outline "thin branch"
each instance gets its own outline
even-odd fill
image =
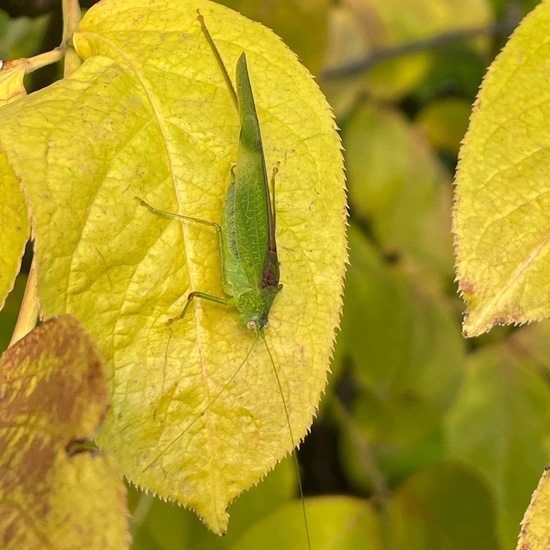
[[[54,63],[62,59],[64,55],[63,49],[59,48],[54,48],[56,49],[25,59],[25,74],[29,74],[41,68]]]
[[[428,50],[436,49],[446,45],[465,40],[485,36],[508,36],[518,24],[517,17],[506,17],[498,22],[478,27],[454,30],[427,38],[412,41],[376,50],[362,58],[343,66],[323,71],[321,79],[330,80],[357,75],[371,69],[376,65],[388,60]]]
[[[78,0],[63,0],[62,4],[63,12],[63,34],[62,43],[63,45],[68,44],[77,28],[81,18],[81,11]]]
[[[62,45],[65,49],[64,72],[65,77],[69,76],[81,63],[81,59],[76,53],[73,48],[69,47],[72,41],[72,38],[78,27],[81,17],[81,11],[78,0],[62,0],[63,14],[63,30]]]

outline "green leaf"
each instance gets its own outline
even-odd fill
[[[469,129],[460,152],[461,159],[457,175],[454,223],[458,280],[469,313],[463,325],[466,336],[479,335],[497,324],[523,323],[543,319],[549,315],[550,265],[548,222],[550,211],[548,170],[550,166],[550,132],[548,124],[550,117],[550,90],[547,84],[547,63],[550,56],[550,2],[543,2],[522,22],[488,71],[474,107]]]
[[[473,355],[468,361],[465,382],[446,422],[449,456],[467,462],[484,474],[492,486],[497,506],[499,521],[499,532],[504,548],[513,548],[517,537],[519,523],[542,470],[548,461],[548,434],[550,430],[550,390],[546,381],[533,369],[533,365],[524,359],[515,357],[513,347],[502,344],[489,347]]]
[[[417,550],[500,550],[495,528],[495,514],[490,492],[487,486],[474,470],[457,463],[450,462],[436,464],[417,473],[398,489],[389,509],[391,538],[394,548],[413,548]]]
[[[510,337],[509,341],[511,346],[519,352],[524,354],[536,364],[544,368],[550,374],[550,320],[546,320],[514,331]]]
[[[85,61],[72,76],[3,109],[0,142],[21,179],[33,213],[40,302],[46,315],[67,311],[77,315],[99,344],[111,370],[112,402],[98,441],[113,452],[124,473],[135,484],[195,509],[215,533],[226,531],[228,505],[242,491],[256,483],[302,439],[310,425],[325,385],[336,325],[339,320],[344,269],[346,208],[340,143],[330,109],[308,72],[273,33],[216,4],[191,0],[174,3],[161,0],[134,2],[115,0],[96,4],[85,16],[73,43]],[[219,223],[238,143],[239,119],[220,70],[196,19],[199,8],[233,78],[237,58],[246,51],[269,171],[279,162],[276,195],[278,243],[283,287],[272,309],[266,337],[280,378],[292,428],[292,437],[270,358],[263,344],[238,328],[234,309],[196,301],[182,320],[169,324],[182,311],[190,289],[222,295],[215,231],[210,228],[153,214],[136,200],[136,195],[157,207]],[[22,141],[20,127],[28,128]]]
[[[16,280],[12,291],[7,298],[4,307],[0,312],[0,354],[4,352],[9,346],[19,313],[25,290],[28,278],[27,274],[20,273]]]
[[[347,112],[362,95],[386,101],[394,101],[408,94],[429,71],[438,52],[437,48],[408,51],[410,44],[462,28],[476,27],[489,23],[491,19],[491,12],[487,0],[448,0],[444,2],[427,2],[420,0],[363,0],[359,2],[338,2],[333,4],[329,19],[329,40],[325,65],[326,71],[338,70],[368,59],[372,64],[362,72],[349,73],[337,79],[331,78],[322,85],[338,115]],[[405,55],[391,55],[384,60],[384,52],[399,46],[404,46]]]
[[[438,293],[424,289],[425,281],[407,277],[397,266],[388,266],[381,261],[379,254],[352,224],[349,234],[351,266],[347,277],[345,307],[339,353],[350,361],[349,369],[360,383],[352,411],[353,421],[360,430],[361,438],[348,440],[349,445],[344,448],[344,464],[355,481],[366,487],[370,486],[369,471],[362,458],[361,444],[365,443],[371,448],[385,474],[391,477],[402,478],[424,462],[437,459],[440,446],[437,433],[445,412],[455,397],[461,377],[464,354],[463,343],[451,310]]]
[[[432,147],[449,153],[456,156],[458,152],[460,142],[466,132],[471,109],[470,103],[464,99],[454,98],[445,98],[433,101],[426,106],[418,115],[415,122],[429,141]]]

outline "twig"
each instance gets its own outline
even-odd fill
[[[330,80],[357,75],[387,60],[437,48],[455,42],[487,35],[508,36],[513,30],[518,22],[516,17],[507,17],[495,23],[478,27],[454,30],[427,38],[412,41],[376,50],[362,58],[343,66],[323,71],[320,78]]]

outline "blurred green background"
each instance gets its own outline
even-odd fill
[[[347,275],[344,312],[328,388],[312,432],[298,452],[313,548],[471,549],[514,549],[521,519],[550,455],[549,322],[522,328],[501,327],[484,336],[466,341],[461,336],[462,305],[454,281],[451,227],[452,183],[460,142],[467,128],[470,110],[483,75],[513,29],[538,2],[501,0],[238,0],[221,2],[275,30],[313,73],[334,108],[345,151],[350,205],[350,263]],[[304,548],[304,526],[293,463],[287,460],[232,507],[228,537],[220,538],[208,532],[193,514],[129,488],[135,549],[218,548]],[[59,2],[3,2],[0,11],[0,59],[14,59],[48,50],[60,43],[61,29]],[[0,317],[0,346],[5,350],[14,324],[27,275],[22,274]],[[58,68],[49,67],[28,78],[28,90],[40,88],[57,77]]]

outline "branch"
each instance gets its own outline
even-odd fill
[[[352,76],[368,71],[376,65],[391,59],[441,47],[455,42],[487,35],[492,36],[508,36],[518,24],[518,18],[514,16],[508,16],[497,22],[479,27],[454,30],[427,38],[378,49],[362,58],[343,66],[323,71],[321,75],[321,79],[330,80]]]

